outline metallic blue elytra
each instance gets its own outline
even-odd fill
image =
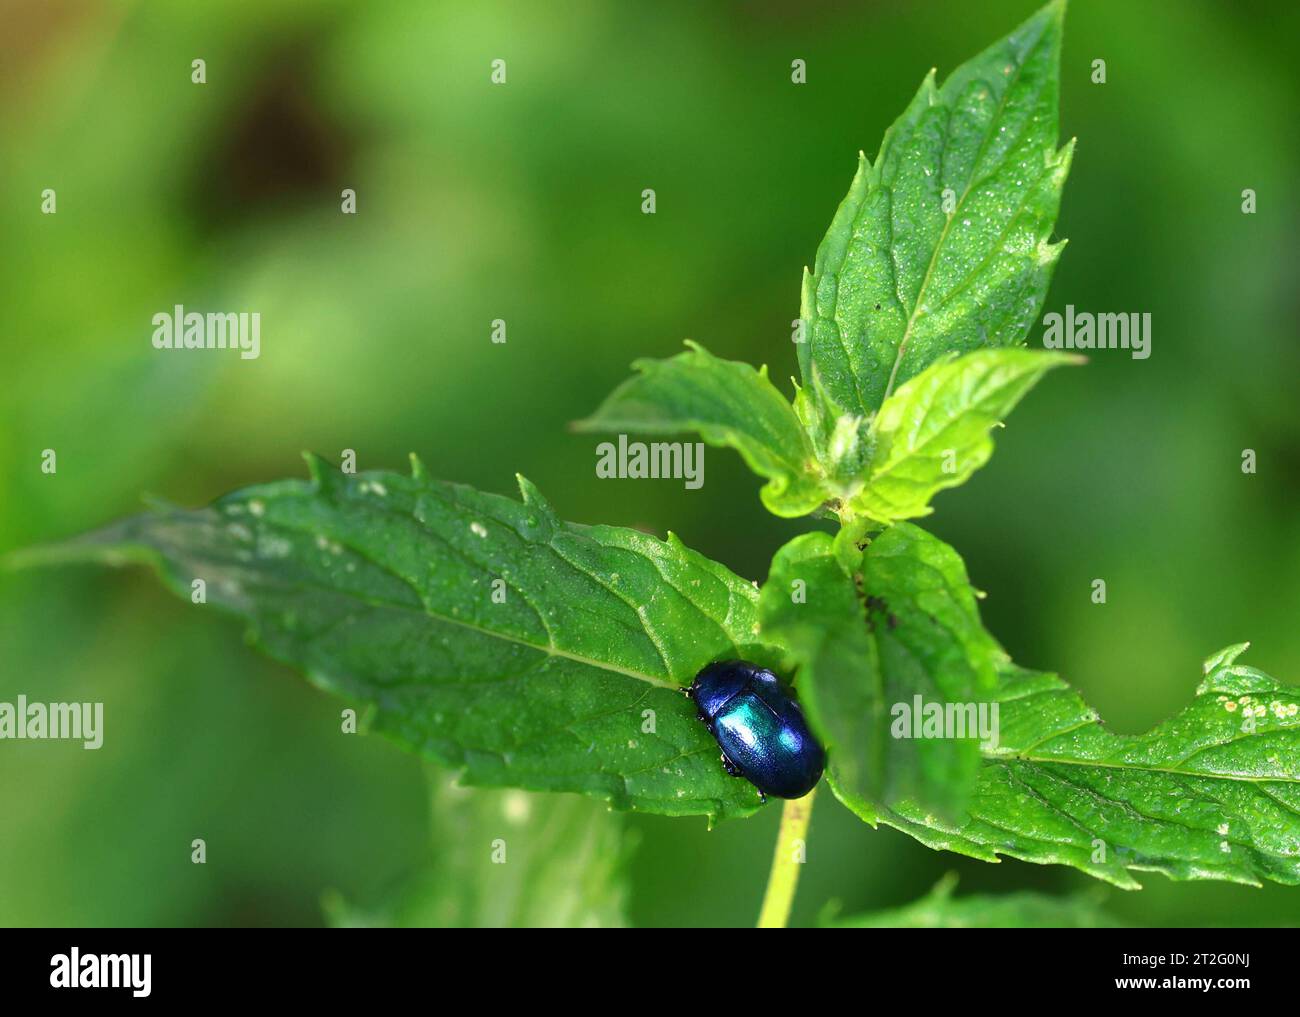
[[[698,715],[719,744],[728,773],[746,778],[764,794],[789,799],[801,798],[820,780],[825,764],[825,751],[810,731],[801,710],[792,695],[772,672],[741,660],[711,663],[699,672],[687,692],[697,705]]]

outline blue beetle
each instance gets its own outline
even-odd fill
[[[722,749],[722,763],[730,775],[746,777],[764,798],[768,795],[789,799],[801,798],[817,784],[825,765],[825,751],[812,734],[795,699],[771,671],[743,661],[721,661],[703,667],[686,692],[697,705],[697,714]]]

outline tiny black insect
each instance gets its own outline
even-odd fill
[[[698,715],[722,749],[722,762],[728,773],[747,778],[762,794],[791,799],[803,797],[816,785],[824,770],[825,752],[809,729],[801,710],[792,693],[771,671],[743,661],[726,661],[710,664],[699,672],[687,693],[696,703]]]

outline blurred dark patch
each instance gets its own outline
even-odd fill
[[[0,8],[0,94],[7,99],[0,107],[0,116],[16,118],[39,114],[41,109],[37,96],[24,93],[62,41],[81,30],[84,22],[96,14],[95,5],[84,0],[7,0]],[[111,35],[106,28],[104,34]]]
[[[1300,448],[1293,436],[1280,432],[1269,416],[1259,412],[1255,406],[1244,400],[1236,408],[1241,417],[1240,434],[1259,436],[1254,442],[1257,459],[1257,469],[1263,481],[1272,491],[1272,497],[1260,500],[1256,507],[1261,512],[1271,510],[1277,512],[1279,523],[1294,518],[1294,507],[1300,500]]]
[[[356,147],[345,128],[337,122],[316,90],[315,60],[317,37],[283,44],[268,51],[263,69],[240,102],[230,104],[229,118],[210,139],[210,146],[196,162],[190,203],[197,225],[204,230],[226,229],[296,210],[302,205],[341,200],[340,193],[348,181],[347,170]]]
[[[284,892],[282,884],[272,880],[248,882],[236,876],[224,888],[220,897],[221,903],[195,919],[203,926],[221,928],[267,928],[286,927],[309,928],[323,926],[324,918],[320,907],[295,894]]]

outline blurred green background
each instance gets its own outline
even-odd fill
[[[436,475],[509,494],[516,469],[535,481],[567,519],[668,529],[746,577],[762,580],[772,551],[807,525],[766,516],[737,456],[711,451],[701,491],[674,481],[597,481],[593,438],[565,431],[627,373],[633,357],[672,355],[689,336],[721,356],[771,364],[775,380],[796,372],[789,336],[801,277],[865,147],[870,154],[931,65],[943,74],[1030,14],[1034,0],[963,3],[232,2],[185,4],[5,0],[0,21],[0,218],[5,241],[0,409],[0,551],[73,534],[138,509],[143,492],[194,505],[243,484],[305,473],[298,452],[357,450],[360,468],[402,468],[415,449]],[[928,525],[964,553],[990,628],[1020,663],[1062,671],[1121,733],[1142,731],[1190,700],[1204,655],[1236,640],[1254,640],[1245,661],[1289,681],[1300,677],[1300,420],[1294,411],[1300,360],[1296,337],[1297,5],[1074,0],[1067,18],[1061,136],[1080,138],[1057,232],[1070,239],[1045,310],[1151,311],[1152,358],[1102,351],[1086,368],[1052,375],[1012,417],[989,467],[939,501]],[[465,826],[430,807],[421,764],[378,739],[339,736],[339,705],[245,647],[238,626],[169,597],[145,571],[60,570],[0,575],[0,699],[103,700],[107,741],[97,753],[69,743],[0,743],[0,924],[316,924],[325,889],[362,904],[380,900],[407,872],[454,853]],[[756,915],[778,820],[776,809],[708,831],[704,821],[631,816],[625,916],[633,924],[751,924]],[[1091,881],[1066,869],[969,862],[860,823],[825,793],[817,803],[795,921],[809,923],[832,897],[848,912],[906,904],[954,868],[963,892],[1074,891]],[[1280,924],[1300,919],[1300,889],[1176,883],[1148,874],[1142,893],[1111,892],[1107,906],[1125,921],[1158,924]],[[173,305],[262,312],[262,357],[152,350],[150,316]],[[339,214],[342,188],[357,190],[359,215]],[[39,214],[42,189],[57,189],[57,215]],[[190,864],[192,838],[206,838],[208,864]],[[1258,474],[1241,474],[1241,449],[1257,450]],[[488,82],[494,58],[507,60],[507,85]],[[494,318],[508,321],[508,343],[488,342]],[[790,83],[792,59],[807,60],[808,84]],[[192,59],[207,60],[207,85],[190,83]],[[1107,580],[1108,604],[1091,604],[1090,582]],[[658,214],[640,214],[645,187],[657,190]],[[57,450],[58,474],[39,471],[44,448]],[[1245,187],[1258,191],[1258,214],[1240,212]],[[1107,60],[1107,84],[1090,82],[1095,58]]]

